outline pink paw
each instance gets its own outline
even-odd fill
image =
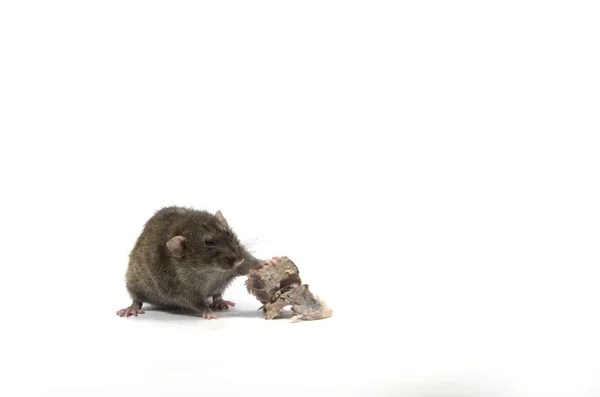
[[[204,312],[202,315],[203,318],[206,319],[217,319],[220,317],[217,314],[209,312]]]
[[[276,256],[275,256],[270,259],[265,260],[264,263],[265,267],[267,265],[272,265],[276,263],[280,258]]]
[[[143,310],[130,307],[119,310],[119,311],[116,312],[116,314],[121,317],[137,316],[138,314],[142,314],[146,312]]]
[[[228,307],[233,307],[236,305],[235,302],[223,300],[222,299],[214,302],[210,305],[211,309],[216,310],[227,310],[230,308]]]

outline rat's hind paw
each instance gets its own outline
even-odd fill
[[[121,317],[137,316],[138,314],[142,314],[146,312],[144,310],[131,307],[129,307],[120,310],[116,312],[117,315]]]
[[[202,315],[203,318],[206,319],[217,319],[220,317],[216,314],[211,312],[204,312]]]
[[[236,306],[235,302],[234,302],[221,299],[220,300],[214,301],[210,306],[211,309],[216,310],[228,310],[230,306],[231,307]]]

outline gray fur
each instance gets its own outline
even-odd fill
[[[190,309],[200,314],[210,311],[208,297],[220,298],[222,293],[236,276],[247,275],[251,268],[261,268],[263,261],[255,258],[245,249],[220,213],[219,217],[206,211],[177,207],[167,207],[158,211],[149,219],[130,254],[129,264],[126,276],[126,286],[134,302],[131,307],[140,309],[143,302],[165,307],[176,307]],[[167,243],[176,235],[184,238],[183,254],[179,257],[167,248]],[[233,264],[243,259],[243,263],[235,268]]]

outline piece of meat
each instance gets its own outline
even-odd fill
[[[297,266],[287,257],[280,257],[273,263],[256,270],[251,270],[246,281],[246,285],[248,292],[254,295],[263,305],[263,309],[267,320],[277,317],[286,306],[291,306],[294,314],[292,321],[301,320],[313,320],[326,318],[332,316],[332,310],[327,307],[324,301],[314,296],[309,290],[308,285],[302,283]]]
[[[286,257],[280,257],[274,264],[264,266],[259,269],[251,270],[246,281],[246,285],[248,292],[252,294],[263,304],[269,303],[283,292],[294,286],[300,285],[301,281],[298,269],[294,263]]]
[[[303,284],[283,294],[280,299],[292,306],[292,311],[296,314],[292,319],[292,321],[301,320],[314,320],[326,318],[332,316],[332,310],[327,307],[324,301],[319,298],[314,296],[309,290],[308,285]]]

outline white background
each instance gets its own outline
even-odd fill
[[[101,396],[245,395],[444,396],[600,396],[599,188],[600,14],[595,2],[561,1],[281,2],[7,1],[0,4],[0,122],[2,281],[2,395]],[[222,211],[243,240],[252,240],[257,256],[288,255],[299,267],[304,281],[334,309],[334,318],[316,322],[264,321],[240,279],[224,295],[239,305],[217,321],[151,310],[137,318],[119,319],[114,312],[130,303],[123,283],[128,255],[145,221],[160,207],[173,204]]]

